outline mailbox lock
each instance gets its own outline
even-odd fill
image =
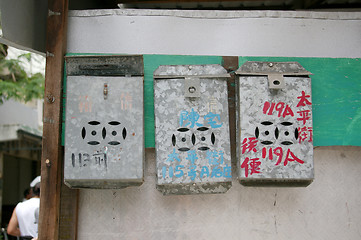
[[[195,98],[199,98],[200,96],[200,79],[197,77],[185,77],[184,85],[184,89],[185,97]]]
[[[285,88],[285,84],[284,77],[282,74],[274,73],[268,73],[268,77],[269,87],[271,89],[283,89]]]
[[[108,84],[106,83],[104,83],[104,87],[103,91],[104,99],[105,101],[107,99],[108,91]]]
[[[273,84],[277,86],[278,85],[280,85],[280,81],[279,80],[275,80],[274,79]]]

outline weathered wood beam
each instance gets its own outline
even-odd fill
[[[200,2],[241,2],[277,2],[282,3],[285,1],[283,0],[266,0],[268,1],[260,0],[195,0],[197,1],[191,0],[119,0],[116,2],[121,3],[181,3],[188,2],[186,3],[193,2],[197,3]]]
[[[63,151],[61,145],[61,124],[62,116],[61,112],[62,98],[62,89],[64,62],[64,57],[66,50],[67,16],[68,8],[68,0],[48,0],[48,7],[47,29],[46,50],[46,62],[45,85],[43,141],[42,157],[41,162],[41,188],[39,222],[39,239],[44,240],[59,240],[61,191],[62,181],[62,167]]]

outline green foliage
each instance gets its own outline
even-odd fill
[[[24,69],[21,64],[23,63],[27,63],[31,61],[31,53],[24,54],[20,55],[17,59],[4,59],[7,54],[7,49],[2,46],[0,48],[0,105],[5,100],[12,98],[21,101],[27,102],[33,99],[39,98],[43,98],[44,88],[44,84],[45,78],[41,73],[37,73],[32,75],[28,74]]]

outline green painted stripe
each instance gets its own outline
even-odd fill
[[[307,70],[311,72],[312,86],[314,146],[322,146],[345,145],[361,146],[361,59],[341,58],[306,58],[272,57],[239,57],[239,64],[241,65],[247,61],[268,61],[277,62],[294,61],[298,62]]]
[[[361,59],[339,58],[300,58],[278,57],[239,57],[239,66],[248,61],[269,61],[274,62],[297,61],[307,70],[313,73],[312,78],[313,124],[314,133],[314,146],[350,145],[357,146],[361,146]],[[145,125],[145,147],[150,148],[155,147],[153,81],[153,72],[161,65],[207,64],[222,64],[222,57],[218,56],[192,56],[170,55],[144,55],[144,103]],[[106,55],[104,54],[67,54],[67,56],[76,55]]]

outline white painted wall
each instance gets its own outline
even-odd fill
[[[70,12],[68,31],[68,52],[75,53],[109,53],[142,54],[198,55],[239,56],[278,56],[301,57],[339,57],[354,58],[361,57],[361,12],[320,12],[240,11],[187,11],[153,10],[97,10],[93,11],[74,11]]]
[[[80,190],[78,239],[158,239],[250,239],[254,240],[281,239],[303,240],[308,239],[361,239],[361,233],[361,173],[361,147],[319,147],[314,150],[315,181],[306,188],[274,188],[244,187],[234,178],[232,188],[225,194],[211,195],[164,196],[155,189],[156,179],[154,149],[146,149],[145,183],[141,186],[118,190]],[[166,11],[142,10],[108,10],[98,11],[71,12],[69,17],[68,52],[77,53],[173,54],[191,55],[276,56],[305,57],[361,57],[361,13],[274,12]]]
[[[17,130],[23,128],[30,132],[33,132],[34,134],[41,135],[42,119],[42,104],[34,108],[28,106],[20,102],[11,99],[0,105],[0,142],[9,141],[18,139]]]
[[[24,125],[28,126],[32,128],[38,128],[37,114],[37,109],[32,108],[27,106],[24,104],[14,100],[9,99],[11,100],[6,101],[2,104],[0,106],[1,117],[0,118],[0,125],[8,125],[17,124]]]

